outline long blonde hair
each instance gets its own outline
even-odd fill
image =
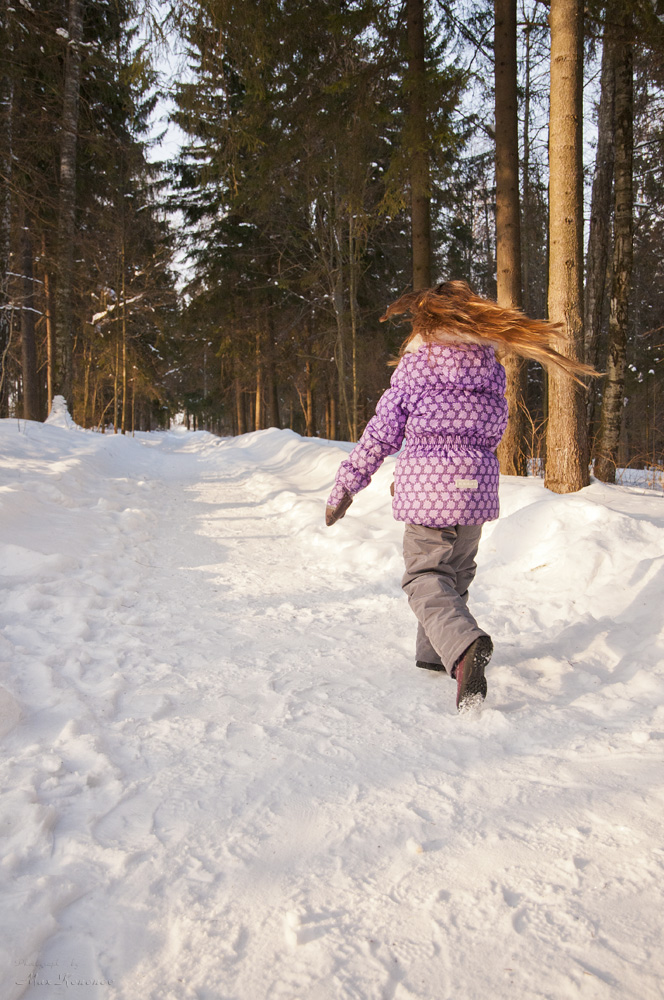
[[[423,343],[453,343],[459,347],[472,343],[490,343],[497,348],[534,360],[546,367],[554,366],[560,368],[579,384],[583,384],[579,376],[597,376],[601,374],[591,366],[566,356],[551,346],[551,341],[560,341],[562,336],[560,326],[543,320],[532,319],[517,309],[501,306],[474,293],[465,281],[451,280],[431,288],[405,294],[389,306],[381,318],[381,322],[394,316],[406,314],[411,318],[412,330],[402,346],[400,357],[407,351],[414,338],[419,337]]]

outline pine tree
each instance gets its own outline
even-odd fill
[[[329,435],[357,436],[388,376],[375,358],[386,359],[392,344],[383,331],[367,329],[366,316],[376,317],[409,279],[410,152],[407,26],[398,13],[374,2],[328,4],[320,0],[312,5],[306,31],[293,5],[207,3],[185,22],[195,82],[179,86],[177,123],[193,137],[178,166],[178,202],[189,226],[196,277],[188,292],[217,308],[218,329],[212,336],[224,362],[226,416],[236,429],[281,412],[282,418],[311,434],[322,426]],[[449,119],[464,79],[456,68],[447,69],[432,49],[427,71],[428,155],[434,181],[447,169],[455,147]]]
[[[2,245],[8,249],[1,275],[8,307],[2,315],[22,315],[20,345],[15,336],[4,357],[3,377],[11,412],[42,416],[56,386],[56,353],[54,327],[63,315],[61,271],[66,264],[64,315],[71,318],[60,326],[59,353],[71,351],[69,403],[78,419],[98,423],[109,402],[104,398],[113,375],[114,352],[104,337],[104,322],[91,323],[94,313],[102,313],[124,281],[128,293],[123,305],[127,341],[124,395],[119,394],[128,427],[131,409],[147,414],[146,396],[163,396],[158,369],[166,360],[155,365],[156,344],[163,335],[159,304],[172,311],[174,278],[169,269],[169,235],[156,199],[154,169],[147,164],[146,123],[154,102],[155,82],[145,49],[135,45],[134,4],[93,0],[82,9],[77,123],[63,143],[63,113],[67,80],[67,54],[72,48],[66,28],[67,5],[36,1],[10,9],[5,51],[3,93],[12,97],[0,124],[11,139],[11,173],[4,174],[3,201],[8,208],[3,217]],[[69,218],[68,264],[59,250],[63,244],[62,198],[58,197],[63,147],[66,172],[73,173],[76,196],[73,219]],[[122,250],[117,239],[117,220],[126,222],[125,270],[116,268]],[[133,358],[130,347],[145,341],[145,350]],[[132,374],[134,389],[134,407],[130,405]],[[69,343],[62,330],[74,335]],[[10,44],[15,36],[22,44]]]

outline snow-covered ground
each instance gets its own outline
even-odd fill
[[[84,432],[59,420],[49,424],[0,421],[0,845],[2,1000],[78,997],[88,1000],[486,1000],[490,998],[661,998],[664,994],[664,835],[664,499],[635,487],[594,485],[576,495],[554,496],[536,479],[501,482],[502,518],[485,528],[470,604],[495,643],[487,700],[480,714],[457,716],[451,679],[417,669],[413,661],[414,621],[401,590],[400,526],[390,519],[390,460],[340,523],[326,530],[322,507],[339,460],[350,447],[271,430],[229,439],[182,431],[123,438]]]

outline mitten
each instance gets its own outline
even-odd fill
[[[326,507],[325,520],[326,525],[330,526],[343,517],[353,501],[353,497],[350,493],[345,493],[341,501],[335,507],[329,506]]]

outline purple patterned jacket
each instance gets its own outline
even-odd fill
[[[491,346],[473,344],[457,347],[433,342],[403,356],[392,377],[390,387],[383,395],[358,444],[339,468],[327,506],[336,507],[346,494],[354,495],[369,484],[371,477],[387,456],[396,452],[406,440],[395,467],[393,513],[396,520],[433,527],[443,527],[455,524],[480,524],[498,517],[499,464],[494,452],[506,427],[505,373]]]

